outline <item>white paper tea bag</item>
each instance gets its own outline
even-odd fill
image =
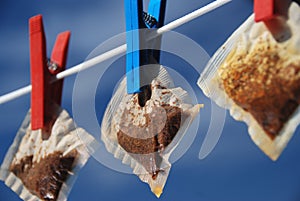
[[[283,42],[277,42],[263,23],[255,23],[253,15],[249,17],[243,25],[242,24],[215,54],[208,64],[205,70],[201,75],[198,84],[205,94],[212,99],[220,106],[229,109],[232,116],[237,120],[243,121],[248,125],[250,136],[260,149],[274,161],[278,158],[292,136],[296,128],[300,122],[299,106],[300,102],[300,37],[299,33],[300,29],[300,7],[293,2],[289,9],[289,19],[287,23],[291,32],[291,38]]]
[[[81,167],[86,163],[90,156],[80,138],[84,138],[86,143],[91,142],[95,139],[84,130],[76,127],[73,121],[65,110],[57,108],[57,118],[52,127],[51,135],[47,140],[43,140],[41,129],[32,131],[30,121],[30,111],[29,111],[18,132],[13,143],[8,151],[1,167],[1,173],[0,178],[4,180],[5,184],[18,194],[24,201],[35,201],[39,200],[52,201],[65,201]]]
[[[186,91],[179,87],[173,88],[173,82],[166,71],[162,66],[154,65],[152,69],[158,69],[158,73],[155,78],[149,81],[150,84],[143,86],[143,92],[136,94],[126,94],[126,78],[121,82],[107,107],[101,126],[102,133],[101,137],[108,151],[125,164],[130,165],[133,170],[134,174],[138,175],[141,180],[149,184],[152,191],[158,198],[161,195],[169,173],[171,165],[168,159],[180,141],[186,130],[198,113],[201,105],[195,105],[187,104],[189,97]]]

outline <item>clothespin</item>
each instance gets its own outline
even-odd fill
[[[254,0],[254,5],[255,21],[258,22],[264,22],[264,23],[273,36],[278,42],[282,42],[288,40],[291,36],[292,34],[290,29],[287,23],[288,17],[288,11],[290,6],[292,2],[293,1],[299,4],[300,0]]]
[[[127,48],[126,63],[127,90],[128,94],[141,92],[141,85],[140,66],[149,64],[153,63],[153,58],[158,64],[160,57],[160,52],[159,50],[161,41],[161,37],[157,37],[153,40],[149,42],[146,41],[147,30],[153,30],[162,27],[164,22],[166,4],[166,0],[150,0],[148,8],[148,12],[143,12],[143,0],[125,0],[126,27],[127,34],[126,35]],[[139,50],[141,49],[145,49],[145,43],[147,47],[147,43],[153,43],[152,48],[147,48],[149,50]],[[155,48],[153,46],[154,44]]]
[[[54,46],[50,60],[47,59],[46,54],[46,41],[42,19],[42,15],[33,16],[29,21],[30,52],[31,80],[32,85],[31,102],[31,126],[32,130],[44,129],[45,133],[45,139],[49,138],[53,122],[56,118],[54,108],[54,104],[61,105],[63,79],[52,83],[55,75],[65,69],[70,34],[69,30],[58,35]]]
[[[292,1],[300,5],[300,0],[254,0],[254,5],[255,21],[258,22],[262,22],[260,21],[266,22],[275,18],[281,17],[284,18],[288,18],[287,13],[288,13],[288,9]]]
[[[254,5],[255,21],[258,22],[263,21],[267,21],[274,18],[276,16],[275,5],[275,0],[254,0]]]

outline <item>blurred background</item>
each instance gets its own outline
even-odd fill
[[[180,71],[181,75],[189,80],[197,96],[199,102],[203,103],[207,106],[202,110],[199,128],[195,139],[185,155],[173,164],[166,186],[160,200],[219,201],[300,201],[300,196],[300,138],[298,129],[277,162],[273,162],[259,150],[249,137],[246,124],[233,120],[228,113],[222,135],[216,147],[209,156],[202,160],[198,157],[210,120],[210,100],[204,96],[196,84],[199,74],[195,74],[185,62],[166,54],[164,60],[171,60],[170,65],[178,69],[182,66],[186,66],[185,70]],[[29,48],[28,33],[28,19],[37,14],[42,14],[47,38],[47,50],[49,56],[58,33],[68,29],[72,32],[68,58],[67,68],[83,62],[93,49],[110,38],[125,31],[124,5],[123,1],[117,0],[108,1],[100,0],[72,0],[16,1],[0,0],[0,64],[1,68],[0,79],[0,95],[30,84]],[[118,172],[104,166],[92,157],[82,170],[69,196],[70,201],[91,200],[89,201],[110,200],[118,201],[125,200],[158,200],[150,191],[148,186],[140,181],[137,176]],[[225,41],[231,34],[252,12],[253,2],[249,0],[233,0],[232,2],[184,25],[174,30],[198,43],[211,56]],[[30,106],[30,95],[27,95],[0,106],[0,161],[2,161],[16,134]],[[166,14],[166,23],[174,20],[213,1],[206,0],[168,0]],[[95,110],[100,123],[105,107],[112,95],[112,86],[103,86],[97,86],[103,91],[96,96],[97,106]],[[76,76],[74,75],[65,79],[64,85],[62,106],[72,115],[72,99],[73,87]],[[0,181],[0,201],[17,201],[21,199]],[[110,69],[112,77],[114,72],[116,77],[124,74],[125,70],[116,68],[114,63]],[[124,65],[124,58],[118,61],[118,66]],[[89,131],[94,128],[84,128]]]

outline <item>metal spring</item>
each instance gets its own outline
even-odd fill
[[[157,25],[157,21],[154,17],[149,14],[145,12],[143,12],[143,19],[146,25],[150,28],[152,28]]]
[[[54,72],[56,72],[58,69],[58,65],[50,60],[51,59],[47,59],[47,64],[49,71]]]

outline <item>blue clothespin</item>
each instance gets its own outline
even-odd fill
[[[126,63],[127,90],[127,94],[137,93],[141,91],[141,85],[140,66],[149,64],[153,63],[153,58],[158,64],[160,57],[160,52],[159,50],[161,41],[161,37],[157,37],[149,42],[147,42],[145,36],[148,29],[150,31],[163,26],[164,22],[166,4],[166,0],[150,0],[148,8],[148,12],[143,12],[143,0],[125,0],[126,27],[127,34],[126,35],[127,48]],[[153,44],[151,48],[147,48],[147,50],[139,50],[144,48],[146,43],[155,43],[155,50],[151,49],[153,46]],[[142,29],[142,31],[137,31]]]

